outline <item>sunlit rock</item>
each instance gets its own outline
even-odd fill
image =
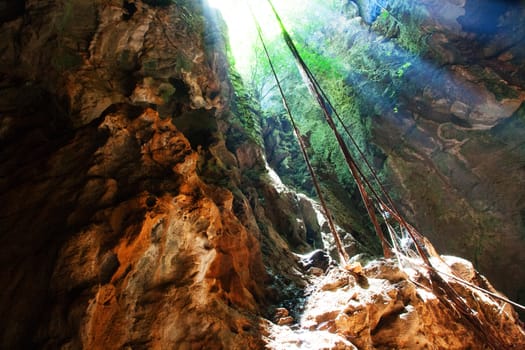
[[[385,349],[486,349],[487,345],[484,335],[471,324],[457,315],[449,305],[450,300],[443,301],[443,295],[436,295],[430,287],[428,276],[417,274],[408,268],[407,273],[400,270],[393,261],[373,261],[364,267],[363,272],[370,283],[365,288],[359,285],[353,275],[341,269],[333,269],[325,276],[315,281],[305,304],[305,311],[295,328],[286,330],[276,327],[271,328],[269,345],[271,349],[279,349],[287,344],[303,341],[305,332],[328,332],[351,343],[341,347],[341,345],[322,343],[319,348],[332,349]],[[491,320],[485,324],[485,331],[503,349],[518,349],[525,346],[525,333],[515,312],[507,305],[489,298],[481,293],[458,284],[453,285],[460,297],[464,298],[480,319]],[[462,277],[475,276],[480,277],[469,262],[453,257],[444,258],[452,269]],[[467,280],[479,285],[473,278]]]

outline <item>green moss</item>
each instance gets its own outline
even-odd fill
[[[400,78],[403,77],[408,68],[409,68],[413,65],[412,64],[411,62],[406,62],[400,66],[397,70],[396,72],[396,76]]]
[[[148,59],[144,61],[143,64],[144,75],[151,76],[157,71],[157,64],[158,66],[157,60],[153,59]]]
[[[194,35],[194,33],[203,33],[203,35],[206,35],[205,25],[207,21],[203,16],[203,5],[201,1],[183,0],[174,0],[170,2],[175,4],[177,8],[177,14],[181,21],[185,24],[185,28],[186,34],[190,35]]]
[[[400,46],[407,50],[411,53],[416,55],[423,56],[429,51],[429,47],[427,43],[427,35],[421,31],[422,23],[416,19],[410,16],[407,17],[410,18],[408,23],[404,25],[400,26],[400,32],[399,37],[396,41]]]
[[[165,103],[167,103],[176,91],[175,87],[168,83],[161,83],[159,87],[159,94]]]
[[[81,65],[83,59],[79,55],[74,52],[69,50],[61,49],[52,57],[51,64],[56,70],[61,72],[72,69]]]
[[[519,97],[517,90],[511,87],[505,82],[501,78],[490,75],[484,81],[487,88],[490,91],[495,95],[496,99],[500,101],[506,98],[515,99]]]
[[[269,181],[269,177],[268,177],[266,169],[261,164],[250,169],[245,170],[243,173],[245,180],[248,180],[252,185],[256,185],[262,183],[260,182],[264,182],[268,183]]]
[[[450,154],[443,152],[439,152],[434,155],[432,159],[440,172],[448,175],[450,174],[447,174],[449,169],[450,169],[450,164],[448,164],[452,161],[452,157]]]
[[[71,23],[72,18],[73,20],[74,9],[74,5],[72,0],[67,0],[64,4],[64,9],[63,14],[61,18],[57,24],[56,23],[58,33],[60,34],[64,32],[66,28],[68,28]]]
[[[159,70],[158,60],[154,58],[146,58],[143,62],[142,69],[143,67],[144,75],[147,76],[158,77],[159,73],[158,68]],[[183,55],[179,55],[174,58],[174,65],[180,72],[184,71],[188,72],[192,71],[194,65],[192,61]]]
[[[525,102],[510,118],[506,118],[490,131],[490,135],[494,137],[501,142],[505,143],[510,147],[515,148],[516,146],[516,151],[522,150],[520,154],[524,154],[522,149],[525,149],[525,145],[522,141],[525,133]]]
[[[231,115],[233,124],[238,126],[231,128],[234,134],[230,135],[239,141],[246,140],[262,146],[263,144],[261,133],[261,128],[260,119],[262,115],[259,104],[247,90],[244,86],[242,79],[238,73],[231,71],[230,76],[233,89]],[[240,132],[241,135],[234,135]]]
[[[426,43],[427,34],[421,30],[426,12],[423,6],[412,0],[397,2],[389,6],[388,10],[383,9],[381,13],[376,19],[372,25],[372,29],[379,34],[394,40],[396,44],[414,54],[423,56],[429,49]]]
[[[374,22],[372,26],[372,29],[377,32],[380,33],[387,38],[394,38],[398,37],[399,33],[399,29],[396,22],[393,19],[390,13],[386,10],[382,10],[382,11],[378,17]]]
[[[192,70],[194,65],[194,64],[191,59],[190,59],[183,55],[178,55],[176,58],[176,67],[180,70],[182,71],[183,70],[188,72]]]
[[[75,28],[80,26],[91,27],[90,21],[92,18],[91,10],[93,10],[93,6],[83,6],[86,5],[76,3],[71,0],[67,0],[63,2],[62,14],[54,24],[57,33],[56,42],[57,47],[56,51],[51,59],[51,64],[54,69],[61,72],[80,66],[82,62],[82,58],[77,52],[78,50],[70,47],[75,47],[74,42],[78,42],[82,37],[74,34],[76,33]],[[86,16],[78,20],[77,21],[78,14],[83,10],[87,11]],[[81,20],[81,24],[77,23]]]
[[[516,89],[510,86],[495,72],[491,69],[482,67],[477,65],[472,65],[474,66],[469,67],[471,73],[478,78],[480,82],[484,84],[488,90],[494,94],[497,100],[501,100],[505,98],[518,98],[519,95]]]
[[[444,123],[446,124],[442,124],[441,129],[440,127],[442,137],[448,140],[454,140],[461,141],[465,140],[469,136],[467,131],[463,129],[460,129],[456,127],[451,123]]]

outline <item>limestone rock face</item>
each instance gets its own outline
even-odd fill
[[[170,120],[161,121],[155,111],[147,110],[130,123],[126,115],[109,114],[98,129],[109,130],[109,141],[95,152],[95,158],[100,160],[88,169],[88,174],[98,180],[88,180],[80,196],[83,202],[93,201],[96,208],[106,201],[113,201],[113,205],[94,212],[89,224],[68,238],[58,252],[58,258],[51,277],[53,300],[50,312],[50,329],[42,329],[41,333],[51,338],[40,339],[47,346],[55,348],[68,339],[70,346],[88,348],[120,348],[127,344],[143,344],[149,348],[182,348],[202,344],[221,344],[224,340],[218,338],[224,332],[232,335],[226,347],[254,345],[244,338],[253,328],[253,321],[235,312],[233,307],[255,312],[259,309],[265,277],[258,242],[232,212],[232,194],[226,190],[206,186],[196,175],[197,155],[182,134],[175,129]],[[149,133],[151,138],[142,139],[142,148],[136,148],[139,165],[130,167],[132,171],[126,174],[129,180],[151,178],[157,172],[158,190],[142,190],[120,201],[111,198],[119,189],[112,191],[111,184],[117,188],[122,181],[108,179],[112,166],[122,168],[115,159],[133,156],[127,146],[124,154],[119,154],[119,147],[136,141],[137,133]],[[80,316],[80,335],[66,321]],[[82,215],[83,207],[78,208],[68,218]],[[68,308],[64,310],[63,298],[69,299]]]
[[[131,120],[127,107],[103,116],[98,124],[85,127],[41,164],[30,163],[18,171],[37,173],[13,178],[1,199],[11,204],[2,222],[11,234],[2,238],[2,277],[8,287],[2,293],[2,311],[12,316],[3,326],[3,348],[24,346],[23,335],[30,331],[35,336],[25,341],[48,348],[119,348],[139,343],[148,348],[185,348],[196,344],[245,348],[258,347],[253,318],[264,303],[263,288],[268,279],[262,263],[258,240],[233,213],[233,197],[230,191],[204,184],[196,174],[198,154],[192,150],[189,142],[173,125],[170,119],[162,120],[154,110],[147,108]],[[250,318],[235,310],[250,312]],[[36,217],[23,219],[34,211]],[[90,150],[83,148],[95,141]]]
[[[380,146],[384,153],[386,169],[406,215],[422,233],[428,236],[440,252],[463,256],[469,259],[501,289],[515,300],[524,301],[525,273],[521,267],[525,262],[524,220],[525,158],[524,138],[525,96],[524,6],[518,2],[507,1],[497,2],[472,0],[462,1],[424,1],[400,2],[378,17],[372,26],[377,34],[371,34],[362,29],[354,34],[356,47],[363,43],[372,45],[376,54],[369,59],[381,65],[399,67],[394,76],[384,77],[378,85],[368,84],[362,100],[366,101],[376,88],[380,96],[367,102],[372,106],[363,114],[371,126],[372,134],[370,142]],[[352,80],[355,87],[361,80]]]
[[[0,199],[4,204],[0,220],[0,279],[4,287],[0,293],[1,348],[98,349],[139,348],[261,348],[256,317],[279,292],[266,293],[271,280],[263,264],[260,233],[251,206],[240,209],[247,200],[240,187],[238,160],[225,144],[231,90],[222,34],[213,14],[198,2],[175,2],[168,6],[155,6],[139,1],[27,1],[21,10],[10,1],[8,15],[2,11],[0,34]],[[228,189],[201,180],[213,172],[229,172]],[[273,240],[267,239],[264,244],[272,251]],[[289,255],[290,265],[297,259]]]

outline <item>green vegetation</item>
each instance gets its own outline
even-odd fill
[[[54,57],[52,57],[51,64],[56,70],[61,72],[67,70],[80,66],[82,62],[82,58],[77,54],[74,51],[60,48],[56,53]]]
[[[261,131],[261,127],[259,117],[262,113],[257,107],[258,103],[246,89],[240,75],[232,70],[230,74],[231,82],[233,86],[234,95],[232,96],[231,125],[230,134],[228,140],[231,145],[229,148],[233,150],[237,146],[245,142],[251,142],[262,146]]]
[[[412,63],[408,62],[406,62],[396,71],[396,75],[398,78],[402,78],[406,71],[406,70],[412,66]]]
[[[159,87],[159,93],[161,97],[165,103],[168,103],[171,97],[176,91],[175,87],[168,83],[161,83]]]
[[[62,17],[55,24],[56,30],[58,34],[57,37],[57,47],[56,51],[51,59],[51,64],[53,68],[60,72],[73,68],[81,64],[82,60],[74,50],[68,48],[63,44],[64,38],[68,34],[68,29],[71,25],[71,21],[74,13],[74,6],[72,1],[66,1],[64,4]]]
[[[484,83],[488,90],[492,92],[496,98],[496,99],[500,101],[505,98],[518,98],[519,95],[515,87],[514,88],[510,86],[493,70],[489,68],[483,68],[479,66],[472,66],[471,69],[472,73],[479,77],[480,80]]]
[[[57,24],[57,29],[59,33],[63,33],[64,31],[69,25],[73,17],[73,1],[66,1],[64,5],[64,11],[63,15],[60,20]]]
[[[424,19],[427,14],[425,8],[421,4],[414,0],[400,1],[388,6],[379,15],[372,25],[372,29],[379,34],[391,39],[402,48],[413,54],[424,56],[428,49],[426,42],[428,34],[423,31],[424,25]]]
[[[310,7],[300,14],[287,14],[293,29],[292,35],[302,56],[330,98],[356,142],[369,156],[369,161],[383,157],[379,150],[370,143],[374,115],[390,113],[400,113],[402,102],[398,101],[398,93],[409,78],[414,65],[415,55],[405,50],[400,50],[395,42],[386,42],[366,33],[364,28],[357,28],[358,34],[370,37],[351,41],[347,38],[357,35],[348,29],[341,30],[341,25],[340,10],[335,2],[331,2],[329,8],[320,3]],[[308,145],[313,164],[329,177],[335,176],[349,193],[355,193],[354,185],[332,132],[326,123],[318,105],[309,93],[282,38],[277,37],[265,39],[293,113],[298,122],[302,135]],[[262,48],[256,47],[254,56],[252,73],[248,80],[251,88],[261,103],[270,121],[263,121],[263,126],[281,126],[286,119],[279,94]],[[308,177],[306,169],[300,166],[302,157],[289,131],[274,128],[266,139],[271,162],[286,183],[307,190],[297,179]],[[401,25],[390,12],[384,11],[377,21],[388,21],[392,27]],[[284,152],[275,152],[274,148],[284,148]],[[359,157],[354,148],[354,156]],[[352,144],[347,137],[347,143]]]
[[[384,10],[370,28],[352,19],[344,17],[345,9],[339,1],[331,1],[328,5],[321,1],[310,1],[308,6],[302,6],[300,11],[282,11],[281,5],[276,6],[301,55],[341,116],[344,125],[383,179],[388,175],[383,168],[386,157],[371,141],[373,132],[374,117],[388,115],[392,118],[402,118],[405,111],[401,94],[409,96],[418,89],[418,85],[412,83],[417,76],[419,60],[418,56],[426,51],[425,36],[418,27],[422,22],[419,18],[406,16],[410,7],[417,6],[413,0]],[[269,163],[279,174],[285,183],[304,192],[312,194],[312,185],[288,117],[284,111],[281,98],[261,45],[258,41],[249,60],[252,64],[243,77],[248,86],[248,91],[240,85],[240,77],[233,77],[235,107],[233,114],[234,122],[229,139],[240,145],[247,130],[251,139],[258,142],[263,138]],[[296,119],[313,164],[324,185],[337,183],[343,185],[337,192],[356,199],[358,195],[355,185],[335,139],[316,101],[312,98],[297,69],[296,64],[280,35],[266,24],[268,20],[265,16],[262,23],[265,41],[293,114]],[[338,125],[356,159],[361,159],[350,139],[344,133],[342,125]],[[264,112],[252,110],[257,103],[250,99],[253,94]],[[369,175],[364,166],[365,175]],[[230,58],[233,64],[233,54]]]
[[[366,156],[388,189],[397,184],[385,183],[384,178],[398,178],[387,173],[386,166],[387,156],[370,141],[378,138],[377,131],[390,125],[409,119],[406,107],[408,97],[422,94],[420,81],[427,76],[420,56],[427,52],[426,42],[428,33],[421,31],[422,16],[407,16],[417,5],[414,0],[395,3],[395,7],[385,9],[369,28],[355,17],[355,9],[338,1],[332,1],[327,5],[324,1],[310,0],[306,6],[290,0],[297,5],[294,11],[285,11],[286,5],[280,3],[276,6],[301,55],[341,116],[342,122]],[[239,56],[228,50],[231,66],[250,66],[241,70],[242,76],[232,74],[233,95],[231,112],[224,116],[231,126],[226,135],[227,148],[234,151],[251,143],[264,144],[268,161],[286,184],[314,196],[313,187],[300,150],[260,42],[256,42],[250,58],[240,63]],[[359,195],[337,143],[316,101],[312,98],[297,69],[296,64],[280,35],[269,23],[273,16],[257,12],[263,29],[265,41],[293,114],[296,119],[313,165],[329,198],[329,205],[335,207],[340,203],[346,203],[345,208],[352,208],[354,215],[349,225],[368,240],[373,240],[369,221],[358,222],[357,218],[366,217],[364,208],[354,207],[359,201]],[[371,177],[349,137],[344,134],[342,125],[338,125],[339,129],[367,177]],[[228,8],[232,21],[246,24],[240,31],[253,31],[250,15],[234,16]],[[248,177],[254,183],[264,177],[264,169],[255,167],[249,171],[244,170],[244,178]],[[406,145],[396,137],[383,141],[396,152],[403,152]],[[213,46],[221,39],[217,33],[209,33],[204,42]],[[441,203],[440,193],[429,191],[428,196]],[[240,44],[246,52],[250,41],[245,40]],[[234,41],[239,31],[238,27],[230,36]],[[343,209],[341,213],[348,216],[348,209]],[[351,16],[345,17],[348,11],[353,11]],[[422,184],[428,179],[421,177]],[[446,166],[447,158],[441,161]],[[396,193],[390,193],[396,199]]]

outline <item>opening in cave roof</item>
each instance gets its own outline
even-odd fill
[[[280,35],[280,29],[278,24],[268,2],[267,1],[239,0],[208,0],[209,5],[219,11],[227,24],[231,50],[236,63],[236,68],[243,77],[248,77],[251,73],[256,62],[255,52],[255,48],[258,42],[256,28],[250,10],[250,6],[257,19],[257,20],[263,28],[265,40],[271,41]],[[297,0],[274,1],[274,5],[279,12],[288,28],[292,33],[301,28],[309,25],[309,23],[318,23],[318,20],[313,21],[312,16],[320,18],[327,17],[328,9],[333,1],[325,1],[325,2]]]

